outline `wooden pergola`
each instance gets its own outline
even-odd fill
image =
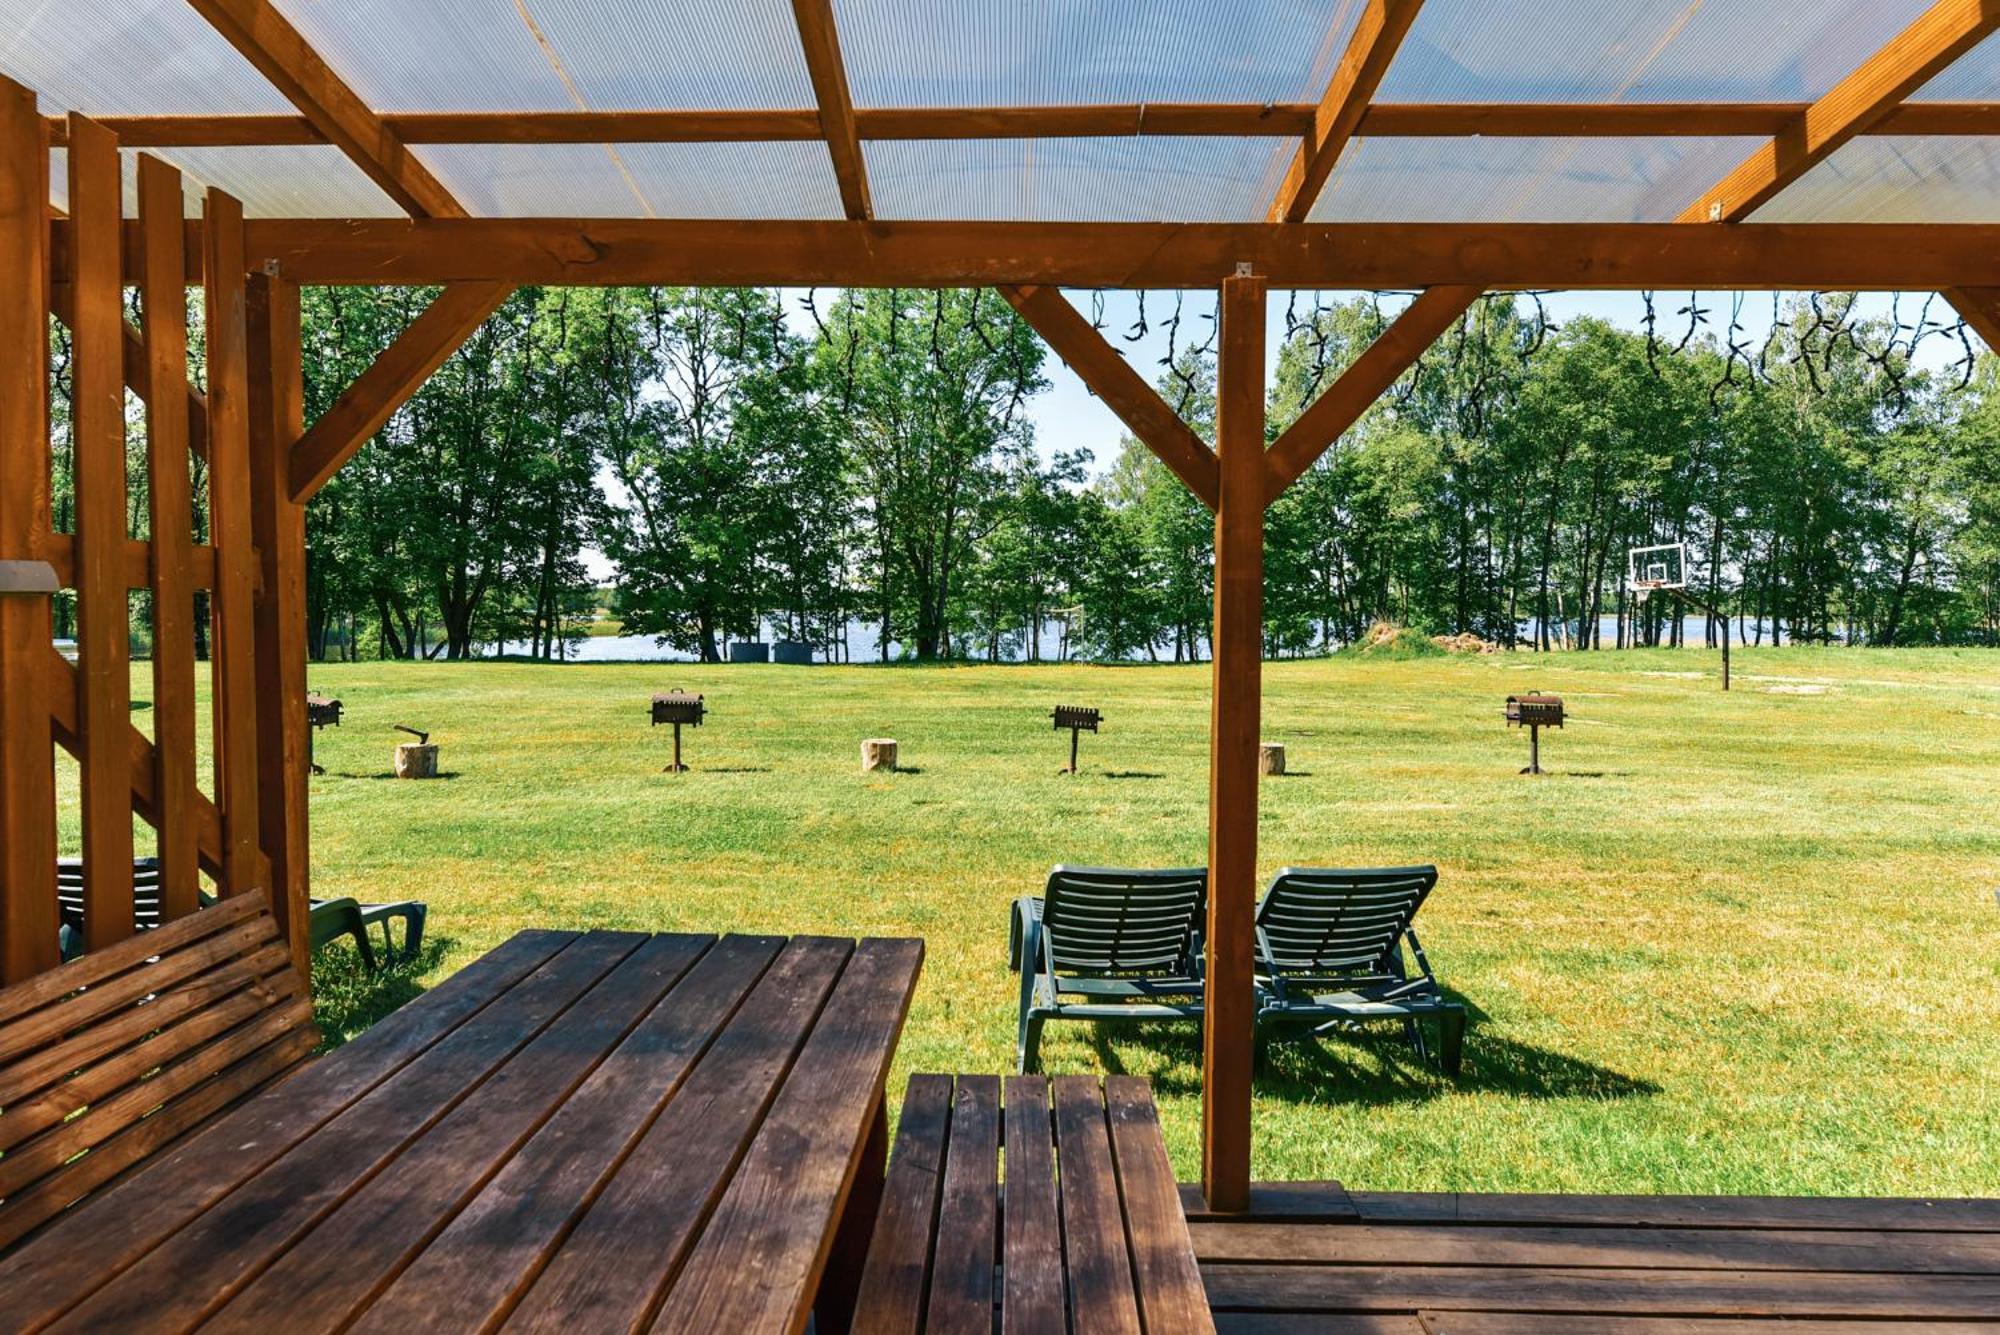
[[[1242,1211],[1251,1196],[1252,913],[1256,893],[1263,513],[1483,292],[1531,288],[1940,289],[1989,344],[2000,340],[2000,189],[1979,221],[1928,222],[1920,183],[1880,182],[1841,220],[1787,213],[1788,192],[1819,171],[1874,172],[1868,146],[1988,140],[2000,131],[2000,102],[1917,99],[2000,27],[1996,0],[1801,5],[1824,23],[1773,13],[1765,37],[1800,74],[1769,100],[1636,100],[1623,93],[1586,100],[1411,101],[1378,97],[1418,41],[1449,45],[1446,0],[1325,0],[1321,32],[1286,65],[1292,100],[921,106],[857,97],[850,7],[880,18],[892,6],[815,0],[792,0],[796,40],[779,63],[812,94],[810,106],[594,109],[562,53],[570,38],[520,6],[480,28],[469,5],[402,5],[439,39],[420,54],[438,86],[518,48],[542,53],[571,102],[533,110],[388,110],[357,91],[398,77],[356,63],[372,14],[287,0],[192,0],[132,7],[133,62],[180,56],[219,84],[259,77],[291,106],[282,113],[129,106],[87,62],[109,50],[81,17],[50,8],[24,20],[32,36],[0,56],[0,344],[0,981],[25,980],[57,965],[55,745],[81,762],[87,946],[105,947],[133,933],[130,814],[158,827],[167,916],[194,913],[202,872],[224,897],[268,889],[302,970],[308,893],[303,505],[520,284],[994,286],[1216,517],[1203,1187],[1213,1211]],[[1669,201],[1656,180],[1606,201],[1552,169],[1511,216],[1481,216],[1478,199],[1439,201],[1463,213],[1401,220],[1353,212],[1379,174],[1329,193],[1364,154],[1443,142],[1476,156],[1515,142],[1587,148],[1627,145],[1639,176],[1658,152],[1724,167]],[[877,160],[913,144],[947,165],[979,143],[1036,161],[1022,146],[1117,145],[1155,167],[1097,182],[1104,215],[1031,209],[1012,217],[949,217],[922,206],[923,173],[901,172],[892,200]],[[1191,429],[1061,293],[1061,287],[1218,290],[1218,419],[1212,442]],[[1273,443],[1265,439],[1266,296],[1271,287],[1419,289],[1401,316]],[[304,422],[298,288],[318,284],[442,285],[431,305],[318,421]],[[826,187],[827,217],[773,195],[769,212],[656,215],[634,165],[640,148],[728,155],[803,143]],[[632,216],[563,217],[468,206],[520,161],[578,163],[631,185]],[[73,332],[76,532],[53,532],[49,504],[48,323],[52,312]],[[1177,159],[1222,142],[1267,161],[1255,211],[1205,213]],[[130,589],[149,589],[154,603],[153,736],[130,723],[127,604]],[[207,589],[214,624],[214,770],[206,784],[196,768],[194,592]],[[125,389],[145,401],[150,540],[126,538]],[[365,216],[304,216],[289,208],[332,154],[375,207]],[[185,287],[205,293],[206,390],[189,385]],[[74,588],[81,631],[74,665],[52,645],[49,593]],[[234,155],[267,192],[207,188],[190,219],[185,193]],[[1703,21],[1699,6],[1661,2],[1654,61]],[[209,469],[209,540],[197,546],[190,524],[190,454]],[[1149,87],[1212,86],[1191,64],[1158,70]],[[1215,6],[1243,26],[1276,25],[1276,5]],[[1887,33],[1849,52],[1860,12]],[[59,209],[51,192],[51,146],[63,149]],[[126,288],[138,288],[140,321],[126,319]],[[695,34],[683,62],[708,68]]]

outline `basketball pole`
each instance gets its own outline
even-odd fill
[[[1666,592],[1710,617],[1719,626],[1722,663],[1721,685],[1724,692],[1729,692],[1731,688],[1730,625],[1727,619],[1717,609],[1706,602],[1688,593],[1684,587],[1660,586],[1643,588],[1643,593]]]

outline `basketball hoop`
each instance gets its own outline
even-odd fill
[[[1687,572],[1688,566],[1686,544],[1678,542],[1629,549],[1627,584],[1633,591],[1638,602],[1643,603],[1654,589],[1684,589],[1688,582]]]

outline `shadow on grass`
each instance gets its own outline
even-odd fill
[[[693,767],[696,771],[712,774],[741,774],[768,773],[772,772],[771,767],[767,766],[734,766],[732,767]]]
[[[1166,777],[1164,773],[1144,771],[1118,771],[1104,773],[1103,778],[1114,780],[1126,780],[1130,779],[1149,780],[1158,780]]]
[[[321,947],[313,955],[313,985],[316,1021],[322,1034],[321,1052],[334,1049],[426,991],[416,980],[440,964],[450,943],[450,938],[428,938],[416,958],[392,962],[377,971],[368,971],[352,943],[343,940]]]
[[[385,771],[365,774],[343,771],[335,771],[330,777],[373,781],[397,779],[399,776],[392,771]],[[440,771],[431,777],[432,780],[452,780],[461,776],[459,771]],[[409,782],[425,782],[431,780],[405,780]]]
[[[1560,1052],[1496,1035],[1473,1023],[1467,1030],[1461,1075],[1452,1080],[1421,1060],[1408,1044],[1400,1023],[1371,1023],[1328,1035],[1304,1034],[1259,1038],[1255,1082],[1257,1094],[1303,1104],[1324,1103],[1382,1106],[1426,1101],[1461,1093],[1488,1093],[1531,1099],[1618,1099],[1661,1094],[1661,1086]],[[1159,1092],[1195,1096],[1200,1092],[1201,1040],[1192,1026],[1144,1024],[1120,1028],[1128,1041],[1140,1041],[1166,1059],[1169,1068],[1148,1073]],[[1108,1074],[1129,1074],[1106,1026],[1095,1026],[1089,1040],[1100,1066]],[[1424,1035],[1435,1051],[1435,1031],[1427,1024]]]

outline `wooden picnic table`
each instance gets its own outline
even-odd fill
[[[801,1331],[817,1306],[821,1331],[845,1328],[880,1194],[887,1141],[884,1083],[921,966],[921,941],[525,931],[384,1020],[53,1222],[7,1258],[0,1297],[8,1329],[270,1331],[554,1330]]]

